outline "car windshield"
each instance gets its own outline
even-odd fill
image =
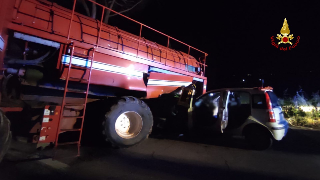
[[[272,108],[278,107],[279,105],[278,101],[278,97],[272,92],[271,91],[267,91],[267,93],[269,96],[272,104]]]

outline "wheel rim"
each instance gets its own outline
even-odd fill
[[[119,136],[123,138],[128,139],[135,137],[139,134],[142,128],[143,124],[143,122],[141,116],[137,113],[133,111],[127,111],[120,114],[120,115],[117,119],[115,124],[115,128],[116,132]]]

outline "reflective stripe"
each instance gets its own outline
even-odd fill
[[[194,77],[193,80],[201,82],[205,81],[204,80],[199,78]]]
[[[148,82],[148,86],[176,86],[178,87],[183,86],[187,86],[191,84],[191,82],[180,81],[176,81],[162,80],[153,79],[149,79]]]
[[[0,50],[1,52],[4,48],[4,41],[2,37],[1,36],[0,34]]]
[[[41,44],[48,46],[54,47],[58,49],[60,48],[60,43],[58,43],[53,41],[47,40],[33,36],[28,35],[17,32],[14,32],[14,37],[20,39],[25,40],[27,41],[36,43]]]
[[[168,74],[177,75],[183,75],[185,74],[177,73],[170,71],[154,67],[150,67],[149,70],[149,72],[155,72]],[[201,82],[205,81],[204,80],[199,78],[193,77],[193,80]]]
[[[158,68],[154,67],[150,67],[149,70],[149,72],[155,72],[168,74],[177,75],[185,75],[183,74],[177,73],[170,71]]]
[[[103,71],[120,74],[131,76],[142,77],[144,72],[135,70],[133,66],[125,67],[117,66],[109,64],[96,61],[94,61],[92,67],[92,69],[96,70]],[[91,61],[84,58],[73,56],[72,59],[72,65],[74,65],[84,67],[90,67],[91,63]],[[62,62],[64,64],[69,64],[70,60],[70,56],[68,55],[63,55]]]

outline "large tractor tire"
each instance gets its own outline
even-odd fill
[[[122,97],[119,101],[110,108],[109,112],[106,113],[105,118],[102,124],[103,126],[103,132],[102,132],[105,137],[106,141],[110,142],[113,147],[120,148],[124,148],[129,147],[135,145],[139,143],[148,137],[152,130],[153,122],[153,117],[151,112],[149,108],[143,101],[138,99],[134,97]]]
[[[1,162],[4,156],[9,148],[11,140],[12,134],[11,136],[10,126],[10,122],[1,110],[0,112],[0,162]]]

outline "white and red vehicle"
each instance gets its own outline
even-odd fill
[[[245,136],[245,137],[254,148],[259,149],[267,149],[272,145],[272,141],[275,140],[280,141],[287,134],[288,128],[288,124],[284,117],[281,107],[278,103],[278,98],[273,92],[271,87],[264,88],[229,88],[209,91],[195,100],[192,108],[189,109],[190,117],[189,121],[197,128],[206,128],[210,127],[217,132],[228,133],[235,135]]]

